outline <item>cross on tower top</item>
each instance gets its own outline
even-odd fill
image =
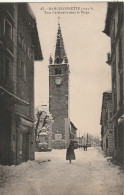
[[[60,21],[61,17],[59,15],[58,17],[58,25],[60,25]]]

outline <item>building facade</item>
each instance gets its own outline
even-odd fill
[[[107,153],[106,154],[110,156],[114,156],[115,154],[114,139],[114,135],[113,126],[111,121],[112,113],[112,93],[110,92],[104,92],[103,95],[102,107],[101,116],[101,123],[100,121],[101,127],[101,131],[102,147],[103,151]]]
[[[51,56],[49,62],[49,110],[52,115],[54,121],[53,126],[53,139],[52,143],[54,148],[66,148],[69,143],[69,129],[70,125],[69,114],[69,66],[67,57],[65,52],[62,34],[61,31],[60,25],[58,25],[57,39],[55,53],[55,55],[54,62]]]
[[[105,31],[104,29],[105,34],[109,36],[111,40],[111,51],[108,56],[108,64],[111,65],[112,79],[112,91],[113,111],[113,115],[112,119],[114,131],[115,139],[115,150],[116,152],[115,157],[118,163],[119,163],[124,166],[124,3],[122,2],[118,2],[114,3],[108,3],[107,17],[106,18]]]
[[[34,136],[34,60],[42,60],[42,55],[38,36],[35,18],[28,4],[24,3],[6,3],[4,4],[0,4],[0,68],[1,66],[0,75],[0,139],[0,163],[5,165],[18,164],[25,161],[34,159],[34,147],[35,143]]]

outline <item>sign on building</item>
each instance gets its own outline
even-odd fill
[[[55,140],[57,141],[61,141],[62,139],[62,134],[55,134]]]

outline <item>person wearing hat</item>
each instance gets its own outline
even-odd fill
[[[76,160],[74,151],[75,147],[74,149],[74,144],[70,143],[68,148],[67,149],[66,156],[66,160],[70,160],[69,161],[71,164],[71,160],[75,160],[75,158]]]

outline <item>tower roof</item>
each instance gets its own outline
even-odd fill
[[[57,64],[61,64],[65,58],[66,61],[67,60],[66,53],[65,52],[63,39],[61,31],[60,24],[58,24],[57,40],[56,43],[55,56],[54,63]]]

